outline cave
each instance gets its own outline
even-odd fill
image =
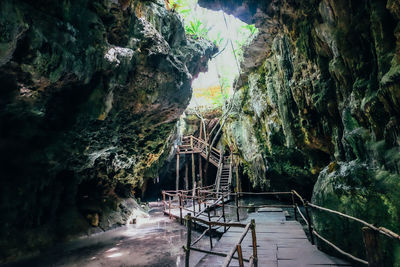
[[[400,0],[353,1],[349,0],[267,0],[92,0],[1,0],[0,5],[0,266],[367,266],[400,266]]]

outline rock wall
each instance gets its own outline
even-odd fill
[[[56,241],[90,230],[93,224],[105,230],[128,222],[136,205],[130,198],[145,189],[146,180],[156,176],[159,168],[167,154],[176,122],[188,104],[191,96],[191,82],[194,76],[206,69],[208,60],[215,53],[216,48],[207,41],[187,38],[179,15],[165,8],[165,1],[126,0],[64,1],[36,0],[2,0],[0,4],[0,159],[1,169],[0,194],[1,198],[0,211],[0,257],[2,261],[28,255]]]
[[[225,142],[229,145],[234,145],[240,153],[246,171],[255,187],[276,190],[294,189],[310,194],[313,188],[312,202],[330,208],[344,212],[399,232],[400,198],[398,191],[400,184],[400,141],[399,137],[400,99],[400,2],[396,0],[382,1],[319,0],[297,1],[229,1],[230,5],[225,5],[225,1],[200,0],[200,4],[209,8],[222,9],[241,18],[249,23],[255,23],[261,33],[245,53],[245,61],[242,65],[242,76],[234,98],[235,109],[225,128]],[[360,226],[322,214],[314,213],[316,229],[345,250],[364,258]],[[387,265],[400,264],[400,244],[383,240]]]

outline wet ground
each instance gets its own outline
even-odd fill
[[[184,266],[185,256],[182,246],[186,244],[186,228],[173,219],[171,220],[162,214],[162,208],[158,207],[151,210],[148,218],[138,218],[136,224],[122,227],[103,233],[98,234],[54,247],[48,251],[35,258],[12,264],[6,265],[8,267],[33,266],[43,267],[52,266],[75,267],[88,266],[92,267],[99,266],[160,266],[164,267],[173,266]],[[272,199],[267,199],[263,197],[253,197],[240,199],[240,205],[282,204],[282,202]],[[227,220],[236,221],[236,209],[231,206],[235,202],[231,202],[226,206]],[[191,251],[190,262],[194,264],[201,260],[204,254]],[[204,237],[195,247],[209,249],[209,241],[208,237]],[[243,220],[247,218],[249,214],[247,209],[240,209],[240,219]],[[192,241],[196,239],[201,233],[194,231],[192,233]],[[220,214],[222,209],[218,209],[215,213]],[[292,213],[292,209],[287,209],[288,213]]]
[[[137,218],[137,224],[123,227],[86,238],[81,239],[65,244],[59,245],[45,253],[35,258],[21,262],[7,265],[11,267],[28,266],[36,266],[40,267],[53,266],[73,267],[94,266],[184,266],[184,252],[182,247],[186,242],[186,230],[185,226],[181,225],[174,220],[170,220],[167,216],[163,216],[160,208],[150,211],[150,218]],[[191,261],[199,260],[203,256],[199,253],[191,253]],[[199,243],[200,246],[208,246],[208,239],[204,238]],[[196,232],[193,232],[193,239],[200,235]]]

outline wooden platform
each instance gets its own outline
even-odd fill
[[[257,242],[258,252],[258,266],[278,267],[329,266],[352,266],[344,261],[328,255],[320,251],[309,242],[301,225],[296,221],[286,221],[284,213],[281,209],[273,208],[268,208],[257,212],[249,214],[249,218],[240,222],[248,223],[251,219],[255,219],[256,223]],[[213,251],[228,253],[232,247],[236,244],[243,230],[240,228],[230,228],[214,246]],[[193,266],[221,266],[225,258],[223,257],[207,254],[198,262],[193,264]],[[244,257],[248,259],[252,252],[251,234],[247,234],[242,244]],[[232,259],[230,266],[239,266],[238,260]]]

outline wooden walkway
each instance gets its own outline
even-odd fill
[[[254,218],[256,222],[258,266],[278,267],[329,266],[352,266],[342,260],[328,255],[320,251],[309,242],[301,225],[296,221],[287,221],[283,211],[279,208],[266,208],[254,213],[250,213],[247,219],[240,222],[247,223]],[[218,252],[229,253],[230,249],[234,247],[243,231],[243,228],[237,228],[231,227],[215,245],[212,251]],[[207,267],[212,266],[221,266],[226,258],[208,254],[206,254],[198,263],[191,263],[191,266]],[[249,258],[252,253],[252,244],[251,235],[248,234],[243,241],[242,245],[244,258]],[[233,259],[229,266],[239,266],[238,260]]]
[[[400,240],[400,236],[389,229],[376,226],[356,217],[310,203],[303,198],[294,190],[287,192],[239,192],[235,193],[223,192],[215,192],[216,185],[196,188],[191,190],[163,191],[164,214],[178,218],[181,222],[186,221],[188,232],[186,245],[184,246],[185,254],[185,267],[198,266],[286,266],[351,266],[349,263],[321,252],[313,245],[315,240],[328,245],[338,253],[355,262],[371,266],[385,266],[383,254],[379,250],[379,235],[395,240]],[[343,250],[315,230],[309,215],[311,209],[325,212],[360,223],[368,261],[357,257]],[[238,197],[242,195],[255,195],[266,196],[283,195],[292,199],[292,205],[275,204],[257,205],[239,205]],[[205,230],[195,241],[191,240],[192,225],[199,225]],[[211,234],[209,248],[195,246],[201,238]],[[295,221],[286,221],[285,212],[280,208],[293,208]],[[305,221],[310,234],[311,242],[308,241],[302,226],[297,220]],[[195,262],[190,256],[191,251],[204,253],[203,257]],[[235,205],[227,204],[226,200],[234,195]],[[222,237],[217,243],[212,237],[216,232]],[[245,209],[258,211],[246,215]],[[257,248],[253,248],[253,244],[257,244]],[[237,222],[241,216],[241,221]]]

